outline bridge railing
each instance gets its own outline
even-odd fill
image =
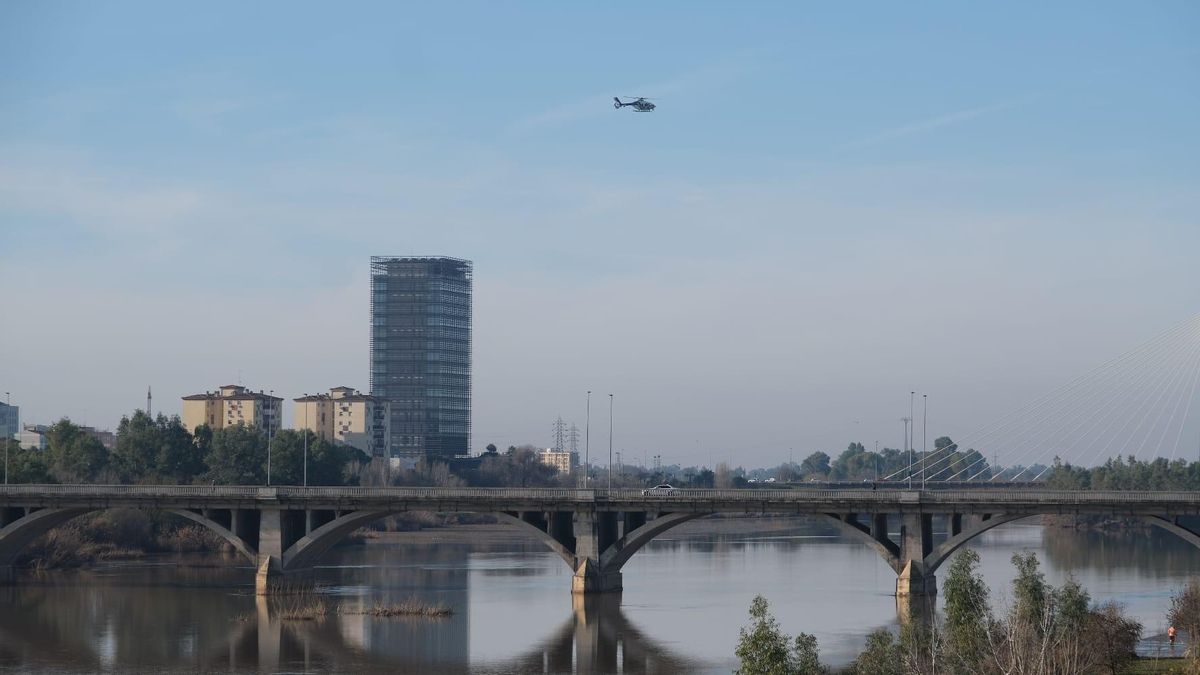
[[[918,491],[914,490],[845,488],[829,489],[676,489],[669,493],[638,489],[496,488],[232,486],[198,485],[157,486],[137,485],[2,485],[0,489],[0,498],[17,496],[105,499],[149,499],[196,498],[203,499],[315,501],[333,500],[427,500],[435,502],[465,500],[600,503],[609,502],[669,503],[673,501],[704,501],[745,503],[813,503],[847,501],[900,505],[1029,504],[1044,503],[1067,504],[1119,504],[1143,502],[1200,504],[1200,492],[1007,490],[978,489]]]

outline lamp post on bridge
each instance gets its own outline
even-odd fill
[[[612,488],[613,436],[613,394],[610,393],[610,422],[609,445],[608,481],[608,489]]]
[[[273,399],[273,390],[269,390],[269,393],[272,397],[268,401],[268,405],[270,406],[271,414],[270,418],[267,423],[267,431],[268,457],[266,473],[266,484],[270,487],[271,481],[271,466],[272,454],[271,450],[272,430],[274,422],[277,417],[277,413],[274,409]]]
[[[5,448],[4,461],[4,484],[8,485],[9,467],[9,444],[10,439],[6,436],[4,439]],[[8,408],[11,408],[10,397],[10,392],[5,391],[6,405],[5,415],[8,416]],[[20,432],[19,427],[18,429],[18,435]]]
[[[587,489],[590,476],[590,402],[591,390],[587,390],[587,396],[585,430],[585,456],[583,482],[583,487]]]
[[[921,478],[921,485],[923,491],[925,489],[926,475],[925,466],[927,454],[927,415],[928,411],[927,398],[927,394],[923,394],[923,404],[924,408],[923,417],[923,450],[921,466],[922,477]]]
[[[308,426],[308,420],[309,402],[306,400],[305,407],[305,427],[303,431],[303,485],[307,487],[307,453],[309,429]],[[304,395],[307,399],[307,394]]]
[[[908,419],[911,426],[906,426],[908,438],[909,456],[908,487],[912,489],[912,484],[914,461],[913,434],[912,425],[915,426],[914,417],[914,408],[913,406],[915,391],[910,391],[910,413]]]

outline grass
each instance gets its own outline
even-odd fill
[[[433,618],[445,618],[453,615],[453,610],[447,605],[442,603],[430,604],[420,602],[413,598],[400,603],[385,605],[378,604],[360,613],[376,617],[400,617],[411,616]]]
[[[1140,658],[1133,661],[1123,673],[1127,675],[1184,675],[1196,672],[1187,660],[1180,658]]]
[[[287,621],[323,621],[331,613],[327,604],[323,600],[319,600],[282,608],[280,612],[280,619]]]
[[[441,619],[453,615],[453,609],[445,603],[426,603],[413,596],[402,602],[391,604],[379,604],[363,609],[351,609],[342,605],[327,602],[310,586],[289,595],[279,595],[272,598],[272,609],[277,612],[280,619],[286,621],[322,621],[333,615],[363,615],[381,618],[404,617],[430,618]],[[253,613],[237,617],[234,621],[246,621],[254,617]]]

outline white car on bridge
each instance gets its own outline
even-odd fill
[[[642,496],[672,496],[676,494],[676,488],[668,484],[661,484],[650,488],[642,490]]]

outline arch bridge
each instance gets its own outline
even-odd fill
[[[256,589],[259,594],[309,579],[319,557],[353,530],[390,515],[412,511],[487,513],[530,532],[572,567],[572,592],[585,593],[621,590],[623,565],[646,543],[678,524],[709,514],[805,515],[836,525],[840,530],[874,548],[897,574],[897,596],[927,596],[936,594],[935,570],[960,546],[996,526],[1032,516],[1048,514],[1084,515],[1097,514],[1144,519],[1200,547],[1200,530],[1182,519],[1200,514],[1200,492],[1054,491],[1031,489],[943,489],[928,491],[897,489],[811,489],[676,490],[670,495],[648,494],[640,490],[484,488],[9,485],[0,487],[0,583],[15,582],[14,563],[24,547],[52,528],[91,511],[113,508],[157,509],[171,512],[210,529],[257,568]],[[935,523],[947,537],[935,545]]]

